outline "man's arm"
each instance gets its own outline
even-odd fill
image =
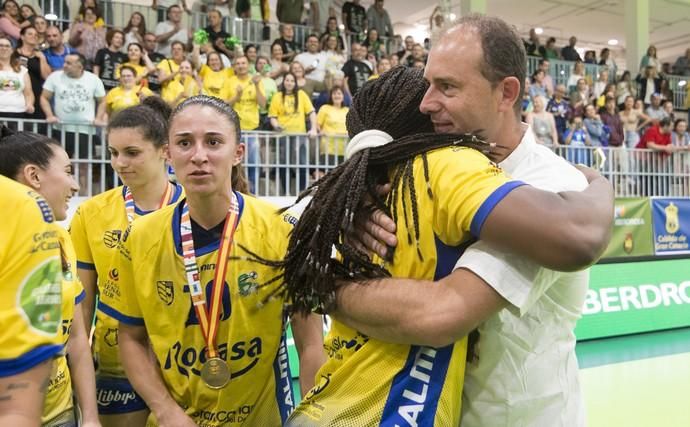
[[[54,93],[46,89],[43,89],[40,100],[40,105],[45,115],[46,115],[46,119],[48,123],[56,123],[60,120],[54,115],[50,102]]]
[[[390,342],[438,347],[448,345],[466,336],[482,322],[506,306],[508,302],[478,276],[468,270],[458,269],[439,281],[393,278],[380,279],[363,284],[357,283],[347,283],[339,288],[336,295],[337,309],[332,314],[335,318],[349,326],[377,339]]]
[[[0,426],[32,427],[40,425],[45,394],[49,375],[54,361],[50,359],[25,372],[7,377],[0,377]]]
[[[164,425],[173,421],[175,426],[187,426],[192,427],[196,425],[171,396],[168,391],[163,381],[158,364],[150,352],[147,332],[144,326],[134,326],[119,322],[119,333],[120,357],[127,376],[135,389],[142,397],[155,416],[159,424]]]
[[[299,357],[300,369],[300,387],[303,397],[314,385],[315,377],[318,370],[326,361],[326,355],[323,346],[323,320],[322,316],[314,314],[308,316],[304,316],[300,314],[295,314],[291,320],[293,336]]]

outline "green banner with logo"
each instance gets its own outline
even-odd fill
[[[621,198],[615,200],[614,224],[612,237],[608,247],[602,258],[640,256],[650,256],[654,255],[653,235],[652,226],[652,213],[649,200],[648,198]]]
[[[595,265],[591,268],[589,288],[583,308],[583,317],[579,320],[575,333],[579,340],[690,326],[690,259],[677,259]]]

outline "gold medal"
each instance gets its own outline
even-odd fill
[[[231,377],[229,367],[225,361],[218,357],[210,357],[203,365],[201,371],[201,378],[208,387],[212,389],[221,389],[227,385]]]

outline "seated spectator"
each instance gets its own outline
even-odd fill
[[[582,116],[584,112],[584,107],[592,102],[593,98],[590,92],[590,89],[586,83],[585,79],[579,79],[576,87],[574,91],[570,95],[570,105],[573,110],[575,115]]]
[[[87,70],[91,70],[97,53],[101,49],[107,47],[106,36],[106,30],[104,26],[95,27],[97,16],[95,8],[87,7],[84,10],[84,19],[72,25],[70,32],[69,43],[81,54],[87,59]]]
[[[194,44],[192,49],[191,62],[198,71],[207,61],[209,53],[217,53],[221,59],[223,69],[224,68],[232,68],[232,63],[228,56],[223,53],[220,53],[214,49],[210,42],[200,45]]]
[[[391,55],[389,55],[388,58],[391,63],[391,68],[393,68],[399,65],[400,65],[400,61],[399,57],[395,54]]]
[[[558,141],[562,143],[563,141],[563,135],[566,129],[567,120],[571,113],[571,108],[569,102],[565,99],[566,89],[564,85],[560,84],[556,86],[553,98],[549,102],[547,106],[547,111],[552,114],[553,114],[558,132]]]
[[[639,69],[639,74],[644,74],[646,67],[652,67],[655,71],[655,75],[661,74],[661,61],[657,57],[657,50],[654,45],[650,45],[647,50],[646,54],[641,58]]]
[[[624,144],[625,135],[622,120],[616,109],[616,101],[614,97],[606,97],[604,108],[600,114],[601,119],[603,123],[608,129],[608,147],[625,147]]]
[[[386,55],[386,47],[385,42],[380,39],[377,29],[372,28],[368,30],[366,39],[362,43],[363,46],[367,48],[368,55],[372,55],[377,61],[381,57]]]
[[[556,60],[560,59],[560,54],[558,50],[555,45],[556,41],[555,37],[550,37],[547,41],[546,46],[545,44],[543,58],[547,60]]]
[[[121,52],[123,46],[124,34],[121,30],[109,30],[106,36],[108,47],[100,49],[96,54],[93,67],[93,73],[99,77],[102,81],[106,90],[109,91],[118,86],[116,75],[117,67],[128,59],[126,55]]]
[[[273,96],[278,90],[276,82],[269,76],[271,69],[270,62],[268,58],[264,56],[258,56],[256,61],[255,68],[257,70],[256,75],[260,76],[266,101],[266,105],[260,106],[259,110],[260,122],[259,129],[264,130],[273,130],[268,119],[268,105],[269,107]]]
[[[250,64],[249,71],[251,75],[256,74],[255,64],[258,56],[257,46],[253,44],[247,44],[244,48],[244,56],[246,56]]]
[[[112,119],[116,113],[126,108],[137,105],[145,98],[154,94],[146,87],[136,83],[136,70],[130,66],[126,65],[121,67],[120,72],[120,85],[110,90],[107,94],[105,99],[106,109],[109,119]]]
[[[654,123],[645,131],[636,147],[640,149],[650,149],[670,154],[674,151],[674,147],[671,144],[671,120],[664,118],[658,122]]]
[[[688,48],[683,56],[678,57],[673,66],[673,73],[677,75],[687,76],[690,75],[690,48]]]
[[[329,17],[327,23],[325,31],[320,35],[319,40],[323,50],[327,50],[323,47],[326,43],[326,39],[329,37],[334,37],[337,44],[337,48],[341,51],[345,50],[347,45],[345,40],[345,36],[341,34],[340,30],[338,26],[337,18],[333,17]]]
[[[309,137],[316,137],[317,129],[316,114],[310,99],[304,91],[297,85],[297,79],[294,74],[289,73],[284,76],[283,82],[278,91],[273,97],[269,109],[269,119],[274,130],[284,133],[303,134],[307,133],[306,120],[310,122]],[[297,177],[298,181],[298,191],[302,191],[307,187],[308,140],[301,135],[288,136],[287,144],[283,143],[279,145],[278,164],[299,165]],[[278,172],[280,181],[283,187],[288,184],[288,168],[279,168]]]
[[[647,107],[651,102],[651,97],[653,93],[661,94],[661,83],[662,79],[658,77],[656,69],[652,64],[644,68],[644,74],[637,77],[638,89],[638,98],[642,100]]]
[[[610,49],[608,48],[603,48],[600,53],[599,65],[604,66],[605,66],[610,70],[615,70],[616,65],[614,60],[610,57]]]
[[[589,104],[584,108],[584,117],[583,122],[591,141],[591,145],[596,147],[607,146],[608,144],[608,133],[604,128],[604,124],[600,116],[593,105]]]
[[[343,104],[344,98],[344,93],[341,87],[336,86],[330,90],[328,102],[319,109],[317,116],[318,131],[321,136],[320,145],[321,154],[319,163],[323,165],[336,166],[344,161],[345,146],[347,141],[346,115],[350,109]]]
[[[161,90],[165,90],[167,83],[178,76],[180,64],[185,60],[185,44],[179,41],[171,42],[171,57],[163,60],[157,65],[158,75],[158,79],[161,85]]]
[[[167,19],[157,24],[155,31],[157,43],[156,51],[168,58],[172,53],[172,44],[179,41],[185,48],[191,38],[191,28],[185,28],[182,22],[182,11],[180,7],[176,5],[171,5],[167,11]]]
[[[608,69],[601,69],[597,81],[593,83],[592,91],[594,98],[597,99],[604,93],[606,88],[609,83],[609,73]],[[603,102],[602,105],[603,107]]]
[[[0,90],[0,117],[7,118],[27,118],[34,113],[34,109],[35,99],[27,68],[21,65],[19,56],[13,53],[11,39],[7,36],[0,36],[0,82],[2,82],[2,90]]]
[[[616,101],[619,109],[623,110],[623,105],[627,97],[634,97],[631,76],[630,72],[625,70],[616,84]]]
[[[21,5],[19,10],[21,19],[20,20],[20,27],[23,28],[29,26],[35,26],[35,20],[38,16],[35,10],[32,5],[26,4]]]
[[[20,38],[20,32],[22,28],[20,23],[21,17],[18,4],[13,0],[5,0],[2,6],[2,10],[0,16],[0,32],[9,37],[12,43],[14,47]]]
[[[295,76],[297,84],[300,88],[300,90],[304,91],[310,99],[313,97],[314,93],[319,93],[325,90],[324,82],[319,82],[305,77],[305,72],[304,68],[300,62],[295,61],[290,64],[290,72]]]
[[[171,107],[174,107],[186,99],[200,94],[200,87],[192,67],[191,62],[187,60],[183,60],[179,65],[178,70],[162,89],[161,94],[162,99],[169,103]]]
[[[662,107],[664,114],[664,118],[668,118],[671,122],[675,122],[675,115],[673,103],[671,100],[667,100],[662,102]]]
[[[352,97],[345,85],[345,80],[344,73],[339,70],[332,73],[327,72],[325,82],[325,90],[321,92],[314,102],[314,106],[317,111],[328,102],[328,98],[330,95],[330,90],[335,87],[341,87],[344,94],[343,106],[349,107],[352,102]]]
[[[129,46],[130,43],[138,43],[143,46],[145,42],[144,41],[144,37],[147,33],[145,19],[141,13],[137,12],[133,12],[127,24],[123,30],[125,35],[124,46]]]
[[[97,0],[81,0],[80,9],[79,7],[78,13],[74,20],[77,23],[86,21],[86,9],[90,8],[94,9],[97,18],[94,24],[95,28],[100,28],[105,26],[105,23],[102,17],[103,13],[102,8],[98,5]]]
[[[531,83],[529,89],[529,94],[533,101],[536,97],[540,97],[548,98],[549,94],[546,88],[544,83],[544,79],[545,75],[543,70],[538,69],[533,72],[532,77]]]
[[[569,121],[569,125],[564,135],[564,144],[568,146],[566,153],[566,159],[572,163],[579,164],[590,165],[590,151],[584,147],[592,146],[591,139],[586,127],[584,125],[582,117],[578,116],[573,116]]]
[[[538,142],[545,145],[551,146],[558,145],[558,133],[553,115],[545,110],[546,98],[542,96],[533,97],[533,111],[527,114],[527,121],[534,133]]]
[[[412,55],[412,51],[415,44],[414,38],[409,35],[405,37],[403,49],[397,52],[396,54],[401,62],[406,63],[408,57]]]
[[[76,53],[79,53],[74,48],[67,46],[63,43],[62,34],[58,28],[54,26],[50,26],[46,31],[46,41],[49,47],[43,52],[52,71],[60,70],[64,67],[64,63],[66,56]]]
[[[284,56],[284,52],[281,44],[277,42],[274,42],[271,47],[271,71],[269,75],[271,78],[275,80],[277,84],[280,84],[284,75],[289,72],[289,64],[283,61]]]
[[[658,122],[668,116],[664,110],[661,104],[661,97],[658,93],[654,93],[651,97],[651,101],[650,105],[646,108],[645,113],[652,121]]]
[[[346,57],[343,52],[338,46],[337,38],[328,34],[323,40],[322,45],[322,52],[325,57],[325,73],[331,72],[330,73],[341,70],[346,61]]]
[[[577,61],[574,65],[568,80],[567,85],[568,90],[571,91],[575,90],[579,80],[582,79],[586,79],[585,70],[585,64],[581,61]]]
[[[234,74],[233,68],[224,68],[220,53],[213,51],[206,55],[207,57],[206,63],[202,65],[199,70],[199,76],[202,82],[202,94],[208,95],[220,98],[222,95],[222,90],[226,83]]]
[[[379,76],[392,68],[390,62],[390,60],[386,57],[382,57],[378,62],[376,68],[376,73],[372,75],[368,80],[372,80],[378,78]]]
[[[307,37],[306,44],[306,51],[296,55],[294,61],[300,63],[303,67],[304,73],[307,78],[318,83],[323,83],[325,77],[326,63],[326,57],[324,53],[320,51],[318,36],[312,34]],[[310,90],[309,92],[302,83],[298,81],[298,85],[306,91],[309,96],[311,96]]]
[[[352,46],[352,58],[344,64],[342,71],[344,72],[346,78],[345,82],[345,86],[350,93],[354,96],[357,92],[366,82],[373,73],[371,68],[364,60],[367,53],[367,48],[355,42]]]
[[[681,119],[674,120],[673,128],[673,132],[671,136],[672,145],[676,147],[682,147],[686,150],[690,150],[690,133],[688,133],[688,123],[686,119]]]
[[[218,52],[223,53],[232,58],[235,55],[224,44],[226,38],[230,37],[230,35],[223,27],[222,14],[217,10],[212,10],[207,13],[208,25],[205,30],[208,34],[209,41],[213,47]]]
[[[541,43],[535,29],[531,28],[529,32],[529,39],[523,42],[524,44],[527,55],[532,56],[536,56],[543,57],[545,53],[545,47],[541,45]]]
[[[288,63],[292,61],[297,54],[301,51],[301,47],[294,41],[294,27],[290,24],[280,24],[279,29],[280,37],[275,40],[272,45],[279,44],[282,49],[282,61]]]
[[[578,52],[576,51],[575,46],[577,42],[577,38],[575,36],[571,36],[569,40],[569,45],[562,48],[561,51],[561,56],[563,60],[570,61],[576,61],[581,62],[582,60]]]
[[[120,77],[119,72],[121,67],[126,65],[129,66],[135,70],[136,84],[138,85],[147,80],[148,74],[156,69],[156,67],[150,59],[147,54],[138,43],[132,43],[128,46],[127,53],[127,61],[118,66],[115,71],[115,76],[118,80]]]
[[[37,47],[39,50],[43,51],[49,47],[46,40],[46,33],[49,26],[47,21],[44,17],[40,16],[36,16],[34,20],[34,24],[33,25],[37,32],[37,38],[38,42]]]
[[[619,114],[623,125],[624,133],[624,139],[626,147],[631,148],[635,148],[640,139],[639,134],[640,130],[645,128],[649,124],[651,123],[651,119],[640,109],[635,109],[635,100],[632,96],[628,96],[624,102],[624,109]]]
[[[589,50],[585,52],[584,63],[588,64],[592,64],[596,65],[597,63],[596,56],[596,52],[593,50]]]

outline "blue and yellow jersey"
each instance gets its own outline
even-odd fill
[[[75,306],[81,302],[85,296],[84,290],[78,277],[76,269],[76,255],[68,231],[56,224],[58,231],[58,236],[63,252],[63,270],[62,291],[63,295],[62,306],[62,342],[65,346],[68,341],[75,310]],[[47,388],[42,421],[45,424],[59,415],[71,410],[73,406],[71,378],[66,357],[64,353],[55,360]]]
[[[167,388],[171,395],[200,426],[280,426],[294,408],[284,331],[283,300],[277,297],[258,308],[273,287],[260,285],[279,275],[279,270],[250,260],[230,259],[225,279],[220,319],[216,341],[221,357],[228,362],[232,377],[226,388],[218,390],[209,389],[200,378],[200,371],[206,359],[206,346],[191,299],[183,262],[180,233],[181,202],[135,221],[121,244],[117,280],[119,291],[105,295],[99,309],[127,324],[145,327]],[[241,246],[265,259],[280,260],[285,256],[289,233],[297,219],[288,214],[277,214],[274,206],[264,201],[237,193],[240,215],[230,256],[252,257]],[[200,278],[208,305],[213,284],[219,239],[195,248]]]
[[[315,388],[310,391],[287,422],[291,426],[459,426],[467,346],[466,339],[444,348],[436,348],[386,343],[368,337],[334,319],[332,328],[324,342],[328,359],[317,375]],[[408,241],[407,230],[414,236],[414,221],[408,192],[398,198],[397,238],[399,243],[392,263],[385,266],[394,277],[437,280],[451,273],[456,262],[466,247],[476,239],[484,221],[495,205],[507,194],[522,183],[509,180],[498,167],[477,151],[459,147],[448,147],[428,153],[429,183],[434,199],[428,197],[421,156],[414,161],[414,185],[419,203],[417,223],[420,229],[419,247],[423,260],[418,257],[416,244]],[[407,222],[403,219],[407,210]]]
[[[76,254],[77,268],[96,271],[98,276],[98,290],[101,298],[112,291],[110,284],[114,273],[110,265],[121,237],[128,225],[124,201],[125,187],[121,186],[96,196],[81,204],[77,210],[70,224],[70,231]],[[124,377],[124,371],[120,364],[117,346],[118,322],[103,313],[97,313],[95,333],[93,339],[94,355],[96,359],[98,374],[109,376]],[[177,185],[171,204],[176,203],[181,197],[183,193],[182,187]],[[135,213],[137,217],[148,214],[148,212],[136,208]]]
[[[0,234],[0,377],[12,376],[28,370],[58,354],[62,348],[61,323],[62,281],[60,246],[52,212],[46,201],[31,189],[4,176],[0,176],[0,192],[4,206],[3,221]]]

